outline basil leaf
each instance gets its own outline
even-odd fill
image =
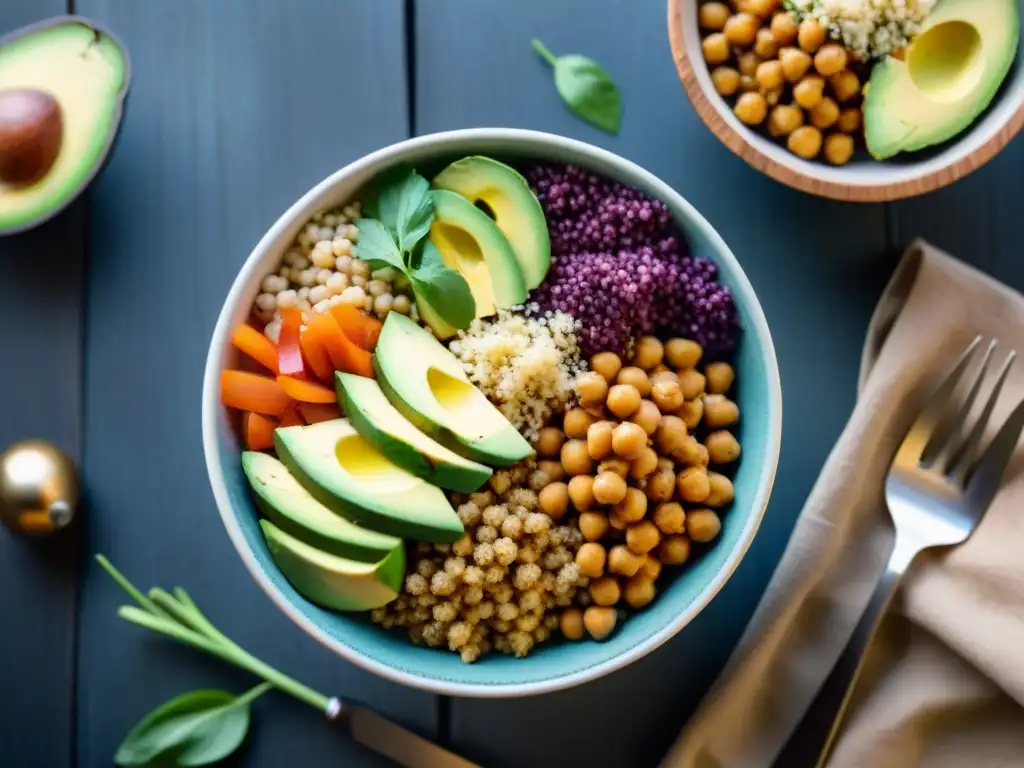
[[[398,221],[398,231],[399,247],[403,254],[411,253],[419,242],[426,236],[429,231],[434,212],[434,204],[433,199],[429,192],[429,184],[423,177],[416,175],[419,182],[407,188],[407,194],[403,198],[400,205]]]
[[[377,269],[384,266],[391,266],[404,271],[405,266],[401,252],[391,231],[379,220],[367,218],[361,218],[355,223],[359,230],[359,239],[357,247],[358,257],[370,264],[371,269]]]
[[[390,169],[379,174],[370,184],[370,190],[363,207],[363,212],[366,217],[379,220],[388,228],[394,232],[398,230],[398,223],[399,205],[402,197],[401,189],[407,178],[416,173],[411,166],[403,164]]]
[[[222,760],[236,750],[245,738],[250,722],[250,702],[271,688],[270,683],[263,683],[238,698],[225,691],[211,690],[192,691],[169,700],[142,719],[129,733],[118,748],[113,761],[120,766],[144,766],[157,762],[177,766],[202,766]]]
[[[556,88],[565,103],[580,117],[608,133],[617,134],[621,126],[622,110],[621,95],[617,85],[603,68],[590,58],[576,54],[555,57],[539,40],[533,39],[533,47],[553,68]]]
[[[467,328],[475,317],[476,310],[475,301],[468,284],[461,274],[445,265],[438,250],[431,240],[424,240],[422,248],[418,249],[419,266],[409,273],[414,291],[425,299],[445,323],[457,329]]]

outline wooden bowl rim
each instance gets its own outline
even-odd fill
[[[697,114],[714,135],[734,153],[755,169],[786,185],[805,192],[838,200],[860,202],[886,202],[917,196],[946,186],[978,169],[1002,150],[1024,126],[1024,101],[1010,116],[1006,123],[997,130],[990,139],[970,153],[947,166],[918,177],[899,182],[861,185],[846,185],[813,177],[777,162],[765,154],[725,121],[698,80],[684,39],[683,28],[684,0],[668,0],[668,33],[673,57],[682,86]],[[697,66],[705,66],[702,57]]]

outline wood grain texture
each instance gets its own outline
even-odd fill
[[[18,440],[39,437],[52,441],[77,462],[81,454],[81,369],[84,216],[81,200],[54,219],[29,232],[0,239],[0,261],[4,266],[4,278],[0,283],[0,349],[3,355],[0,393],[7,407],[0,421],[0,451]],[[0,526],[0,706],[0,764],[45,768],[69,766],[72,756],[76,573],[78,561],[78,525],[54,538],[33,542],[14,537]],[[7,0],[0,5],[0,36],[65,11],[64,0]]]
[[[836,183],[810,176],[772,160],[749,141],[746,135],[737,131],[724,120],[717,106],[719,96],[704,90],[695,73],[695,68],[706,68],[701,52],[689,50],[683,33],[684,25],[695,24],[697,19],[687,17],[696,5],[692,0],[668,0],[668,32],[673,56],[680,81],[695,111],[708,128],[732,151],[756,169],[785,184],[803,191],[839,200],[866,202],[883,202],[911,198],[946,186],[972,173],[996,156],[1024,127],[1024,103],[1020,104],[1004,126],[974,151],[949,166],[904,182],[856,186]]]
[[[416,97],[418,132],[487,125],[541,129],[592,142],[633,160],[670,183],[717,228],[744,267],[764,307],[777,349],[783,384],[783,451],[771,503],[753,546],[727,586],[679,636],[648,657],[618,673],[570,691],[518,701],[452,701],[453,746],[490,767],[584,765],[637,768],[656,764],[728,657],[779,558],[805,498],[852,408],[861,345],[870,314],[894,263],[887,251],[883,206],[852,206],[794,191],[754,171],[720,144],[704,127],[682,96],[663,34],[665,5],[624,0],[524,0],[516,4],[455,0],[432,0],[416,17]],[[530,38],[539,37],[555,54],[582,53],[596,58],[618,82],[625,98],[621,135],[610,137],[577,120],[558,99],[549,69],[530,48]],[[452,45],[452,29],[472,30]]]
[[[148,0],[78,0],[78,11],[110,26],[124,39],[133,56],[134,78],[120,141],[92,197],[85,381],[86,432],[84,474],[89,490],[89,552],[103,552],[140,587],[184,585],[220,628],[260,658],[324,692],[362,699],[424,734],[434,735],[435,699],[380,680],[341,661],[294,626],[253,582],[226,536],[209,490],[200,435],[200,392],[203,367],[213,325],[236,270],[274,219],[313,184],[359,155],[407,136],[403,3],[398,0],[343,4],[328,0]],[[128,729],[153,706],[182,691],[206,686],[241,691],[253,682],[246,674],[119,620],[114,612],[126,597],[90,560],[84,572],[78,690],[78,765],[106,765]],[[256,702],[253,738],[235,764],[253,766],[385,765],[305,706],[277,693]]]

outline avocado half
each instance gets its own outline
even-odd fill
[[[82,193],[103,167],[119,131],[130,80],[130,62],[127,49],[113,34],[100,25],[82,17],[67,14],[22,28],[0,39],[0,236],[29,230],[56,216]]]

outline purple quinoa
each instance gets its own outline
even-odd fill
[[[726,357],[734,348],[739,330],[731,292],[717,281],[717,267],[707,259],[688,255],[684,240],[678,235],[665,205],[626,185],[603,179],[576,166],[543,164],[527,169],[526,176],[546,215],[552,246],[552,270],[532,298],[545,310],[565,311],[584,323],[579,339],[585,355],[607,350],[622,354],[629,340],[650,333],[691,338],[702,345],[709,359]]]

